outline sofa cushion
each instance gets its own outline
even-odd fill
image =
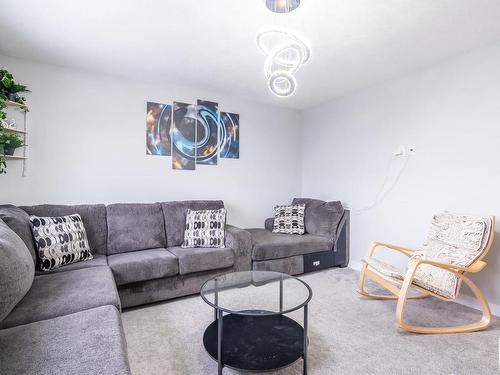
[[[108,256],[108,262],[114,276],[117,285],[122,285],[142,281],[167,277],[178,274],[179,267],[177,258],[170,252],[163,248],[151,249],[112,255]]]
[[[274,233],[264,229],[246,229],[252,236],[253,249],[252,254],[252,260],[261,260],[283,258],[298,255],[331,250],[333,249],[333,240],[326,237],[309,234],[305,234],[300,236],[296,235],[282,234]]]
[[[29,216],[25,211],[15,206],[11,205],[2,205],[0,208],[0,217],[23,241],[30,252],[32,258],[35,265],[37,259],[35,247],[33,240]]]
[[[169,247],[181,245],[184,239],[184,233],[186,221],[186,214],[188,209],[195,210],[216,210],[224,207],[223,201],[219,200],[210,201],[202,200],[194,200],[190,201],[174,201],[161,203],[165,224],[167,240],[167,246]]]
[[[292,204],[306,204],[305,215],[305,229],[307,233],[317,235],[324,236],[336,240],[337,229],[344,213],[344,209],[340,201],[336,201],[326,202],[321,200],[305,198],[294,198]]]
[[[75,270],[88,268],[102,266],[108,266],[107,257],[104,255],[94,255],[93,258],[94,259],[68,264],[63,267],[58,268],[48,271],[44,271],[36,270],[34,275],[42,275],[55,273]]]
[[[32,285],[34,277],[34,264],[30,253],[22,239],[0,219],[0,321],[6,318],[27,293]]]
[[[75,263],[81,261],[89,260],[93,258],[88,241],[86,231],[81,218],[78,214],[57,217],[45,217],[31,216],[30,221],[32,226],[33,236],[39,259],[39,268],[43,271],[47,271],[61,267],[67,264]]]
[[[230,248],[191,248],[171,247],[167,249],[178,258],[179,266],[179,273],[182,275],[191,273],[225,268],[233,266],[234,262],[234,251]]]
[[[71,215],[76,213],[80,215],[86,230],[89,243],[93,255],[98,254],[106,254],[107,231],[106,216],[106,209],[104,205],[101,204],[97,205],[47,205],[25,206],[20,207],[30,215],[41,216],[46,216],[50,217]]]
[[[166,247],[164,219],[160,203],[152,204],[113,204],[107,206],[108,240],[108,255],[139,250]]]
[[[112,306],[104,306],[60,317],[11,328],[0,331],[0,374],[5,375],[36,374],[40,375],[51,374],[94,375],[102,374],[113,375],[128,375],[130,371],[127,357],[126,342],[118,310]]]
[[[53,318],[100,306],[113,305],[120,309],[120,303],[112,273],[109,267],[94,267],[85,269],[36,276],[31,288],[24,298],[19,302],[9,315],[0,324],[0,328],[5,328]]]

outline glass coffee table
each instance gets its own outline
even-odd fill
[[[218,362],[218,375],[222,374],[223,367],[246,371],[264,372],[282,369],[303,358],[303,374],[307,374],[307,355],[308,339],[307,334],[308,304],[312,297],[311,288],[302,280],[282,273],[263,271],[245,271],[225,274],[209,280],[203,285],[200,292],[202,299],[214,309],[214,321],[206,328],[203,338],[203,343],[209,355]],[[303,309],[303,326],[284,314]]]

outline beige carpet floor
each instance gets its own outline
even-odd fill
[[[395,301],[373,301],[360,297],[355,291],[358,272],[348,269],[332,269],[300,277],[314,290],[309,310],[310,341],[309,352],[309,375],[343,374],[495,374],[499,372],[499,348],[500,325],[497,319],[489,330],[474,333],[445,335],[419,335],[406,332],[396,328],[394,323]],[[127,340],[130,363],[134,375],[154,375],[217,374],[217,365],[204,350],[202,339],[205,328],[213,320],[213,310],[196,295],[171,301],[124,311],[123,320]],[[417,324],[464,324],[480,317],[479,312],[464,306],[430,298],[409,303],[408,314],[410,321]],[[290,367],[272,374],[302,374],[302,362],[300,361]],[[302,313],[291,313],[291,317],[302,323]],[[237,374],[234,370],[224,369],[224,374]]]

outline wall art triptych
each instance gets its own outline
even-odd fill
[[[239,159],[239,114],[220,112],[218,103],[202,100],[198,100],[196,105],[174,101],[173,105],[147,102],[146,129],[146,151],[148,155],[172,156],[172,168],[180,170],[194,170],[196,164],[217,165],[218,158]]]
[[[147,132],[147,138],[146,142],[147,148],[147,154],[152,155],[160,155],[171,156],[171,142],[170,133],[172,122],[172,106],[169,105],[147,102],[147,116],[146,120]]]

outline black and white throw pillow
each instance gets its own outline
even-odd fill
[[[305,206],[303,203],[298,205],[278,205],[274,207],[275,213],[274,225],[273,230],[274,233],[291,234],[304,234],[305,232],[304,220]]]
[[[220,248],[225,248],[225,234],[226,212],[225,207],[217,210],[202,210],[196,211],[192,210],[188,210],[186,217],[186,221],[184,237],[184,241],[181,246],[183,248],[203,247]]]
[[[43,217],[31,216],[30,219],[33,235],[41,270],[48,271],[75,262],[93,259],[83,222],[79,214],[57,217]]]

